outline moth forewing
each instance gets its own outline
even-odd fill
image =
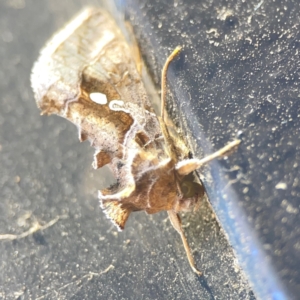
[[[158,118],[152,108],[129,46],[113,19],[103,9],[88,9],[84,10],[60,31],[53,36],[42,51],[32,70],[31,82],[37,104],[44,114],[56,114],[69,120],[77,126],[80,141],[89,140],[95,151],[93,166],[99,168],[109,164],[117,183],[99,192],[100,203],[106,215],[122,231],[131,212],[143,210],[150,214],[164,210],[168,212],[172,224],[181,236],[191,267],[198,275],[202,274],[196,269],[192,255],[182,228],[178,212],[190,209],[198,203],[204,192],[203,186],[193,180],[192,172],[199,165],[199,161],[187,161],[188,152],[185,147],[175,145],[172,133],[168,128],[165,110],[166,82],[168,65],[180,51],[179,47],[174,50],[167,60],[162,72],[162,115]],[[219,157],[222,153],[217,152],[212,158]]]

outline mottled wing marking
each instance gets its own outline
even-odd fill
[[[129,194],[135,187],[131,166],[140,147],[147,143],[147,149],[152,148],[156,152],[155,147],[162,148],[163,141],[155,141],[156,137],[160,132],[160,125],[148,101],[144,87],[134,61],[130,54],[130,50],[124,38],[112,18],[105,11],[98,9],[86,9],[62,30],[54,36],[42,51],[40,56],[33,69],[31,78],[33,89],[37,103],[44,114],[57,114],[70,120],[78,127],[80,141],[89,140],[96,149],[93,166],[98,168],[110,163],[113,171],[119,183],[118,187],[122,196]],[[157,156],[164,156],[164,151],[160,150]]]
[[[167,86],[167,70],[170,63],[180,52],[180,47],[175,48],[167,60],[162,70],[161,117],[157,118],[151,107],[130,49],[113,19],[105,12],[99,9],[86,9],[51,39],[43,50],[33,68],[31,79],[37,104],[44,114],[57,114],[74,123],[78,129],[80,142],[88,139],[95,150],[93,166],[98,169],[108,163],[116,179],[116,183],[109,188],[99,191],[100,204],[109,219],[122,231],[131,212],[143,210],[150,214],[164,210],[168,211],[170,221],[181,237],[192,269],[199,275],[202,273],[196,269],[192,254],[182,228],[178,212],[188,210],[198,205],[204,191],[202,184],[196,181],[192,172],[213,159],[224,156],[241,142],[237,139],[218,151],[202,159],[188,159],[188,150],[180,141],[165,115],[165,106]]]

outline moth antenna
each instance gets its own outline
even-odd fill
[[[125,37],[127,37],[129,41],[129,45],[132,51],[138,73],[141,75],[142,74],[143,64],[142,57],[141,53],[140,48],[136,39],[131,23],[125,21],[126,33],[128,33],[128,36]]]
[[[179,234],[181,237],[187,256],[189,263],[193,271],[199,276],[203,275],[202,274],[202,272],[201,272],[196,268],[193,256],[190,248],[184,233],[182,228],[180,216],[176,213],[174,211],[170,210],[168,213],[170,221],[174,228]]]
[[[231,142],[222,148],[215,152],[209,155],[208,155],[202,159],[190,159],[184,160],[179,162],[175,167],[179,175],[187,175],[194,171],[198,169],[203,165],[206,164],[214,159],[222,157],[229,154],[230,150],[231,151],[241,143],[241,140],[238,140],[238,139]]]
[[[183,47],[177,46],[169,56],[166,61],[162,70],[161,83],[161,117],[164,122],[164,115],[166,98],[167,86],[167,73],[170,62],[178,55],[182,48]]]

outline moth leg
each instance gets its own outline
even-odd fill
[[[165,103],[166,101],[167,83],[167,75],[168,67],[170,63],[179,53],[181,49],[180,45],[179,47],[178,45],[169,56],[166,61],[162,70],[161,83],[161,117],[164,122]]]
[[[236,147],[242,142],[238,139],[231,142],[222,148],[215,152],[207,156],[202,159],[192,159],[184,160],[178,163],[175,167],[175,168],[180,175],[186,175],[194,171],[199,168],[203,165],[206,164],[216,158],[219,158],[223,156],[228,155],[228,153]]]
[[[199,200],[199,196],[197,193],[195,196],[195,203],[196,203],[193,209],[193,212],[197,212],[199,209],[202,203],[203,202]]]
[[[199,276],[203,275],[201,274],[203,273],[198,270],[197,270],[191,250],[189,246],[186,238],[183,231],[181,224],[181,220],[178,214],[175,212],[171,210],[168,211],[169,218],[171,223],[175,229],[180,235],[186,252],[188,259],[190,265],[193,271]]]

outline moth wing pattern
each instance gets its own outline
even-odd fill
[[[142,210],[150,214],[164,210],[168,212],[171,223],[181,237],[190,264],[195,273],[202,275],[197,269],[189,246],[182,227],[178,212],[190,210],[197,205],[204,192],[204,186],[194,178],[194,171],[214,159],[222,157],[239,145],[240,141],[236,140],[219,150],[201,159],[189,159],[189,150],[179,138],[165,115],[165,106],[167,86],[167,71],[169,63],[177,56],[181,48],[177,46],[168,58],[162,70],[161,116],[157,117],[152,109],[140,75],[140,69],[136,61],[132,56],[131,50],[116,23],[104,10],[88,7],[49,40],[32,69],[31,82],[36,101],[43,114],[56,114],[69,120],[77,126],[80,141],[89,140],[95,150],[93,165],[96,169],[109,164],[117,182],[112,186],[99,192],[100,205],[109,219],[122,231],[131,212]]]
[[[137,174],[143,169],[152,167],[157,161],[166,158],[162,139],[157,138],[161,135],[159,122],[150,104],[142,81],[129,47],[121,32],[112,18],[104,10],[92,8],[84,10],[51,39],[41,53],[33,68],[31,78],[32,86],[37,104],[43,114],[56,114],[69,120],[77,126],[80,141],[89,140],[92,146],[96,149],[93,166],[97,168],[109,164],[117,180],[117,185],[100,193],[105,198],[112,194],[118,200],[128,196],[136,189],[136,181],[133,174]],[[103,208],[107,207],[108,216],[114,219],[116,214],[111,213],[114,205],[103,204]],[[114,220],[121,229],[125,223],[118,220]]]

